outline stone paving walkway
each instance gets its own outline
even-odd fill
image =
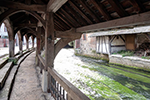
[[[53,99],[50,95],[49,93],[43,93],[41,87],[41,76],[39,72],[39,68],[35,66],[35,52],[34,52],[25,59],[20,66],[18,73],[17,73],[13,89],[12,90],[11,97],[10,95],[10,100],[53,100]]]

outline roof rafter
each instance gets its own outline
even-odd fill
[[[78,0],[78,1],[86,10],[89,14],[94,20],[95,22],[99,22],[99,18],[98,20],[97,16],[95,16],[95,15],[85,4],[85,2],[84,4],[82,0]]]
[[[72,27],[72,25],[71,25],[67,22],[65,21],[67,20],[65,20],[59,15],[55,13],[56,16],[60,18],[60,19],[70,27]]]
[[[127,15],[127,14],[123,8],[117,0],[108,0],[108,1],[113,8],[118,14],[120,17],[123,17]]]
[[[61,7],[60,11],[62,11],[62,13],[66,15],[68,19],[69,17],[70,21],[74,22],[72,23],[75,24],[75,26],[81,26],[73,17],[68,14],[68,12],[67,12],[63,9]]]
[[[92,5],[96,5],[95,6],[98,10],[104,17],[106,20],[110,20],[111,18],[111,17],[104,8],[102,4],[100,2],[99,4],[94,0],[89,0],[94,4]]]
[[[82,25],[86,25],[87,22],[77,13],[74,9],[67,5],[65,5],[65,8],[72,13],[73,16],[74,14],[75,19]]]
[[[136,7],[136,9],[138,12],[137,13],[145,11],[144,10],[144,8],[140,0],[129,0],[132,4],[135,9]]]
[[[85,19],[88,23],[92,24],[92,21],[79,9],[73,2],[69,1],[68,1],[71,6],[75,8],[73,9],[76,9],[79,14],[84,18],[85,18]]]
[[[65,4],[68,0],[50,0],[47,5],[47,11],[51,12],[55,12],[54,13],[60,8],[61,8],[61,6]]]

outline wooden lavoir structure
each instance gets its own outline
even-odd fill
[[[51,92],[54,98],[61,98],[69,100],[86,100],[90,99],[77,89],[70,83],[57,73],[53,68],[53,63],[56,56],[61,49],[63,47],[71,41],[76,40],[74,39],[79,39],[82,33],[103,30],[107,30],[119,28],[130,28],[141,25],[146,25],[150,24],[150,0],[0,0],[0,25],[4,22],[7,28],[8,33],[9,37],[9,57],[14,57],[14,37],[17,32],[20,42],[19,41],[20,51],[22,51],[22,40],[25,34],[27,42],[30,36],[32,36],[32,39],[37,38],[37,43],[36,56],[40,66],[44,66],[43,69],[43,90],[46,91]],[[45,60],[39,55],[41,50],[45,45]],[[61,38],[58,42],[54,42],[57,38]],[[48,78],[46,77],[48,73]],[[28,44],[27,47],[28,49]]]

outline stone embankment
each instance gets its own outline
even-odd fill
[[[125,56],[127,57],[122,57],[122,55],[114,54],[116,55],[111,55],[109,58],[109,63],[119,64],[127,66],[139,67],[138,68],[146,70],[150,70],[150,60],[146,59],[144,59],[137,57],[133,57]]]

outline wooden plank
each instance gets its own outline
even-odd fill
[[[93,19],[94,21],[98,23],[99,22],[99,18],[86,6],[85,3],[84,4],[82,0],[78,0],[79,4],[81,4],[89,14]]]
[[[22,10],[20,9],[25,10],[34,11],[38,11],[45,12],[46,10],[46,5],[37,5],[39,4],[33,5],[27,5],[22,3],[9,1],[4,0],[0,0],[0,6],[3,7],[15,9],[19,9]]]
[[[125,45],[111,45],[111,47],[125,47]]]
[[[86,26],[80,27],[76,29],[76,32],[84,32],[97,31],[105,29],[109,29],[118,28],[128,27],[136,25],[146,25],[150,24],[150,11],[148,12],[143,13],[130,16],[118,19],[105,22],[95,24]]]
[[[47,11],[51,12],[55,12],[54,13],[58,10],[60,10],[58,9],[62,7],[61,6],[65,4],[68,0],[50,0],[47,5]]]
[[[68,18],[68,16],[67,18],[65,14],[59,11],[59,14],[63,17],[64,21],[65,19],[67,23],[70,24],[71,27],[75,27],[78,26],[74,24],[76,23],[71,22],[73,21]]]
[[[69,1],[68,1],[71,6],[75,9],[76,9],[79,14],[90,24],[92,24],[92,21],[79,9],[73,2]]]
[[[59,18],[67,25],[71,28],[73,26],[71,25],[58,14],[55,13],[55,15]]]
[[[64,6],[66,10],[72,14],[72,17],[73,15],[78,22],[79,23],[82,25],[87,25],[87,22],[81,17],[82,16],[78,14],[71,6],[67,5]]]
[[[56,16],[54,16],[56,22],[57,21],[58,22],[60,26],[64,28],[64,30],[66,30],[70,29],[68,25],[66,25],[66,23],[61,20]]]
[[[129,0],[133,6],[136,10],[137,13],[144,11],[145,9],[140,0]]]
[[[37,26],[37,24],[35,23],[30,23],[32,24],[26,23],[20,23],[22,24],[18,23],[14,23],[14,27],[27,27],[36,28]]]
[[[64,88],[64,91],[65,89],[67,93],[68,92],[70,97],[74,100],[91,100],[89,98],[78,89],[67,80],[53,69],[54,68],[50,69],[52,68],[48,68],[48,72],[51,73],[52,77]]]
[[[125,42],[126,46],[126,49],[129,50],[135,50],[135,36],[137,35],[133,34],[129,34],[131,35],[125,35],[126,44]]]
[[[120,17],[123,17],[127,15],[127,14],[123,8],[117,0],[108,0],[108,1],[112,7],[118,14]]]
[[[104,17],[104,19],[109,20],[111,19],[111,17],[104,8],[102,4],[100,2],[99,4],[94,0],[90,0],[98,10]]]
[[[79,26],[77,27],[81,26],[73,17],[69,15],[67,11],[61,8],[60,11],[62,11],[63,15],[64,13],[65,15],[68,19],[69,20],[70,18],[70,21],[74,22],[72,24],[74,25],[75,23],[75,26]]]

